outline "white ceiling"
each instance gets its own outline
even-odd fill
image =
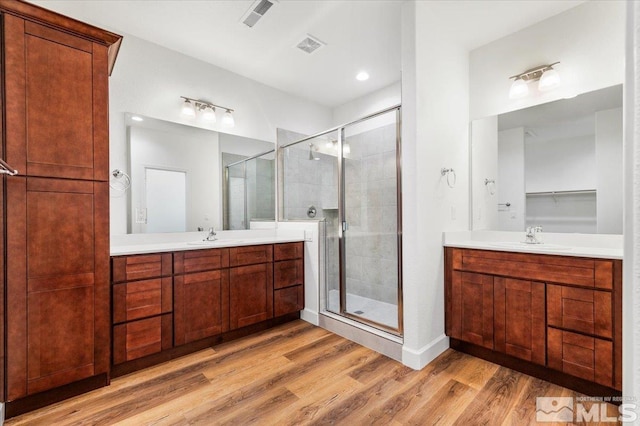
[[[330,107],[334,107],[399,81],[401,64],[401,0],[279,0],[252,29],[239,22],[254,1],[249,0],[211,0],[205,1],[175,0],[35,0],[31,2],[97,26],[142,38],[284,91]],[[430,2],[429,7],[451,25],[451,35],[470,50],[573,7],[584,0],[559,1],[497,0],[443,0]],[[310,55],[294,48],[308,33],[328,44]],[[372,78],[365,82],[355,81],[355,74],[361,70],[367,70]]]

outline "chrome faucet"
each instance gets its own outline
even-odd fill
[[[217,240],[216,233],[214,227],[210,227],[212,228],[209,228],[209,234],[202,240],[205,241],[213,241]]]
[[[525,243],[530,244],[541,244],[542,240],[540,235],[542,232],[542,226],[532,226],[526,228],[525,241]]]

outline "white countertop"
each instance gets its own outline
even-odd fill
[[[216,248],[281,243],[305,241],[304,231],[282,230],[269,229],[267,230],[217,231],[217,240],[210,242],[202,241],[208,232],[197,232],[154,234],[132,234],[112,236],[110,251],[112,256],[130,255],[191,250],[198,250]]]
[[[581,257],[613,259],[623,259],[623,240],[622,235],[584,234],[541,233],[543,244],[524,244],[525,232],[485,231],[456,231],[443,233],[443,246],[452,247],[514,252]]]

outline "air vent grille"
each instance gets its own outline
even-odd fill
[[[313,53],[318,49],[326,45],[325,43],[314,37],[308,34],[307,34],[304,39],[297,44],[296,47],[301,50],[309,54]]]
[[[266,13],[275,3],[271,0],[256,0],[242,18],[241,20],[246,26],[253,27]]]

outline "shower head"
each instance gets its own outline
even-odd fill
[[[315,156],[313,153],[314,144],[312,143],[310,143],[309,146],[309,156],[308,160],[313,160],[317,161],[321,159],[320,158]]]

